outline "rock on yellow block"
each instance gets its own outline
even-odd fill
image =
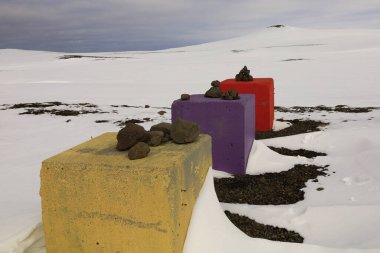
[[[211,138],[207,135],[201,135],[196,142],[184,145],[177,145],[170,142],[158,147],[154,147],[146,158],[132,161],[127,158],[127,152],[120,152],[115,149],[116,143],[116,133],[107,133],[44,161],[41,170],[41,183],[42,213],[45,235],[47,253],[103,252],[108,253],[181,253],[194,203],[205,179],[208,169],[211,165]]]

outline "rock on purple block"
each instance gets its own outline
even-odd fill
[[[178,118],[198,123],[200,127],[201,132],[212,136],[212,149],[213,169],[224,171],[236,175],[244,175],[246,171],[246,167],[250,152],[255,136],[255,96],[248,94],[242,94],[240,100],[224,100],[216,98],[207,98],[202,95],[191,95],[190,100],[177,100],[172,103],[172,123]]]

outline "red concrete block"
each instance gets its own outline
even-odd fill
[[[272,78],[254,78],[254,81],[237,81],[234,79],[228,79],[221,82],[220,87],[223,92],[233,89],[242,94],[256,94],[255,105],[255,122],[257,131],[269,131],[273,128],[274,114],[274,82]]]

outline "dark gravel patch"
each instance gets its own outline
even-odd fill
[[[297,61],[309,60],[310,59],[300,58],[290,58],[292,59],[288,59],[282,60],[282,62]]]
[[[247,52],[247,50],[241,50],[233,49],[235,50],[231,50],[231,52],[236,53]]]
[[[280,148],[269,146],[267,147],[280,154],[290,156],[301,156],[309,158],[314,158],[318,156],[327,156],[327,154],[325,153],[313,151],[309,150],[301,149],[294,150],[282,147]]]
[[[330,107],[322,105],[318,105],[320,106],[310,107],[299,106],[287,107],[275,106],[275,111],[287,113],[309,113],[319,111],[333,112],[352,113],[367,113],[380,108],[374,107],[350,107],[346,105],[337,105],[334,107]]]
[[[256,131],[256,135],[255,139],[260,140],[258,139],[263,139],[279,137],[288,136],[305,133],[313,132],[317,131],[321,131],[320,127],[323,127],[328,125],[330,123],[320,121],[310,120],[302,120],[296,119],[292,120],[288,120],[276,119],[279,121],[284,121],[292,123],[292,125],[286,128],[282,129],[278,131],[272,131],[274,130],[262,132],[260,131]]]
[[[15,109],[32,108],[45,108],[55,106],[60,106],[65,105],[65,106],[69,105],[61,102],[53,101],[55,102],[34,103],[21,103],[15,104],[7,108],[10,109]]]
[[[75,105],[84,107],[93,108],[97,108],[98,106],[94,104],[88,103],[79,103],[77,104],[73,104]]]
[[[64,55],[57,58],[60,59],[64,59],[62,60],[71,59],[79,59],[83,58],[100,59],[126,59],[135,58],[133,57],[127,57],[107,56],[97,56],[73,55]]]
[[[245,216],[240,216],[242,215],[232,213],[226,210],[225,213],[232,223],[242,231],[250,237],[267,239],[269,240],[287,242],[299,243],[303,243],[304,239],[300,234],[294,231],[287,230],[287,229],[259,223]]]
[[[77,116],[81,114],[97,114],[108,113],[98,110],[82,110],[76,111],[78,110],[57,109],[51,109],[53,110],[45,109],[37,109],[31,108],[33,109],[26,109],[26,111],[18,114],[21,115],[30,114],[34,115],[49,114],[59,116]]]
[[[320,176],[327,176],[327,166],[323,167],[314,165],[297,164],[290,170],[277,173],[267,173],[259,175],[250,175],[236,176],[232,178],[214,178],[214,181],[216,193],[220,202],[231,203],[242,203],[260,205],[276,205],[293,204],[304,199],[304,191],[301,190],[306,186],[307,181],[315,179]]]
[[[130,108],[146,108],[161,109],[165,109],[169,110],[172,108],[168,107],[157,107],[149,105],[140,106],[132,105],[111,105],[111,107],[115,107],[115,108],[119,107]]]
[[[121,120],[115,121],[114,124],[116,124],[118,126],[123,127],[128,123],[140,124],[141,123],[152,121],[152,119],[148,117],[141,119],[127,119],[123,121]]]
[[[284,25],[272,25],[270,26],[266,27],[268,28],[282,28],[286,26]]]
[[[28,114],[35,115],[48,114],[60,116],[77,116],[81,114],[86,114],[107,113],[100,110],[93,110],[99,106],[90,103],[86,103],[70,104],[55,101],[53,102],[45,102],[41,103],[37,102],[33,103],[20,103],[8,106],[6,109],[25,109],[24,112],[19,113],[19,115],[23,115]],[[54,106],[73,106],[77,108],[83,108],[78,110],[66,109],[52,109],[48,108]]]

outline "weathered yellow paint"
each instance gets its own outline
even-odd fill
[[[170,142],[160,146],[152,148],[147,158],[136,160],[129,160],[126,152],[120,152],[115,149],[116,143],[116,133],[107,133],[48,159],[43,162],[41,172],[41,182],[42,214],[45,236],[47,253],[103,252],[108,253],[181,253],[194,204],[202,186],[208,170],[211,165],[211,138],[207,135],[201,135],[196,142],[184,145],[178,145]]]

